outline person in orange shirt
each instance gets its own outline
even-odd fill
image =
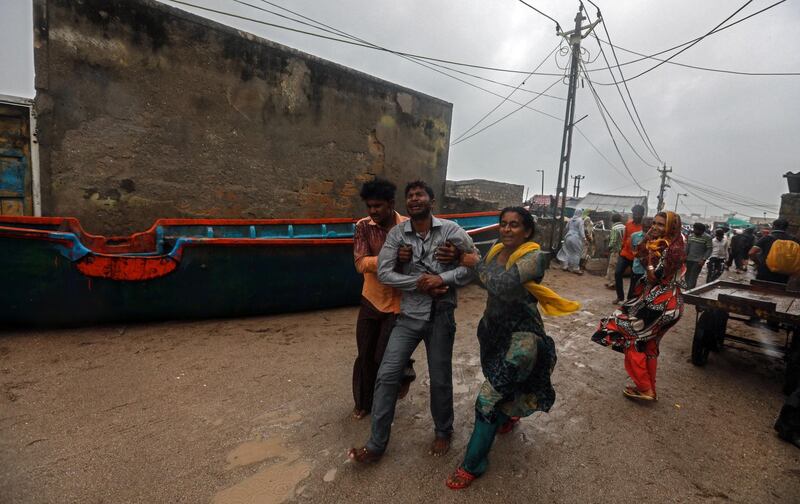
[[[394,210],[396,186],[390,181],[377,178],[362,185],[360,196],[366,205],[369,216],[358,221],[354,233],[354,259],[356,270],[364,276],[361,303],[356,326],[356,339],[358,354],[354,362],[352,384],[355,405],[352,414],[354,419],[361,419],[371,411],[376,377],[396,316],[400,311],[401,292],[380,283],[377,277],[377,257],[391,228],[408,219]],[[408,364],[399,394],[400,399],[407,394],[410,384],[415,378],[412,359]]]
[[[615,285],[617,297],[613,303],[617,305],[623,303],[626,299],[623,280],[623,275],[627,268],[631,266],[635,257],[631,242],[631,238],[633,234],[642,230],[642,222],[645,212],[645,208],[641,205],[634,205],[631,210],[633,218],[626,223],[623,238],[622,248],[620,252],[615,272]],[[628,292],[629,297],[632,295],[633,287],[633,283]]]

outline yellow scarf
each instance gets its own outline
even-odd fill
[[[554,291],[540,284],[533,281],[528,281],[524,285],[527,291],[537,298],[542,312],[547,315],[556,316],[562,316],[576,311],[581,308],[578,302],[565,299],[561,297]],[[540,248],[539,244],[532,242],[526,242],[517,248],[510,256],[505,265],[506,270],[510,269],[522,256],[532,251],[539,250]],[[494,259],[497,255],[504,247],[503,243],[498,243],[492,247],[487,255],[485,260],[487,264]]]

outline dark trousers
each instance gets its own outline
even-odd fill
[[[383,454],[389,441],[398,393],[406,364],[420,342],[425,341],[430,380],[430,407],[437,437],[449,437],[452,432],[453,418],[452,354],[455,332],[455,323],[452,305],[437,308],[431,321],[418,320],[401,315],[398,319],[392,332],[377,376],[372,414],[371,436],[366,446],[371,453]]]
[[[388,343],[389,336],[396,320],[395,314],[378,311],[368,300],[362,298],[356,326],[356,340],[358,354],[353,364],[352,386],[355,409],[368,411],[372,410],[374,388],[378,370]],[[405,368],[403,380],[410,382],[414,380],[415,376],[412,365],[414,360],[410,360]]]
[[[615,272],[615,286],[617,295],[617,299],[622,300],[626,299],[625,295],[623,275],[627,268],[632,265],[632,260],[626,258],[620,255],[617,264]]]
[[[628,300],[633,298],[634,296],[636,286],[644,275],[638,274],[632,272],[627,297]]]
[[[720,277],[724,271],[725,259],[712,257],[708,260],[707,267],[707,278],[706,283],[710,283]]]
[[[696,261],[686,261],[686,266],[685,279],[688,289],[692,289],[696,286],[698,278],[702,269],[703,263]]]

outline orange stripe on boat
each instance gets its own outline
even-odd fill
[[[89,255],[76,262],[78,270],[90,277],[105,278],[124,281],[142,281],[161,277],[177,269],[178,262],[167,256],[149,257],[100,256]]]

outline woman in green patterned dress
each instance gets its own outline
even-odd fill
[[[539,252],[539,246],[531,241],[535,230],[535,223],[529,211],[519,207],[508,207],[500,213],[500,241],[479,263],[476,256],[464,256],[461,263],[475,268],[480,284],[488,292],[487,305],[477,331],[480,348],[481,366],[486,379],[481,386],[475,405],[475,424],[466,452],[464,461],[445,483],[452,489],[463,489],[487,470],[489,452],[496,433],[510,431],[518,420],[537,411],[548,411],[555,400],[555,392],[551,383],[550,376],[556,363],[556,352],[553,340],[546,334],[537,304],[542,303],[543,312],[559,315],[575,311],[580,305],[560,298],[547,288],[538,285],[544,274],[544,258]]]

